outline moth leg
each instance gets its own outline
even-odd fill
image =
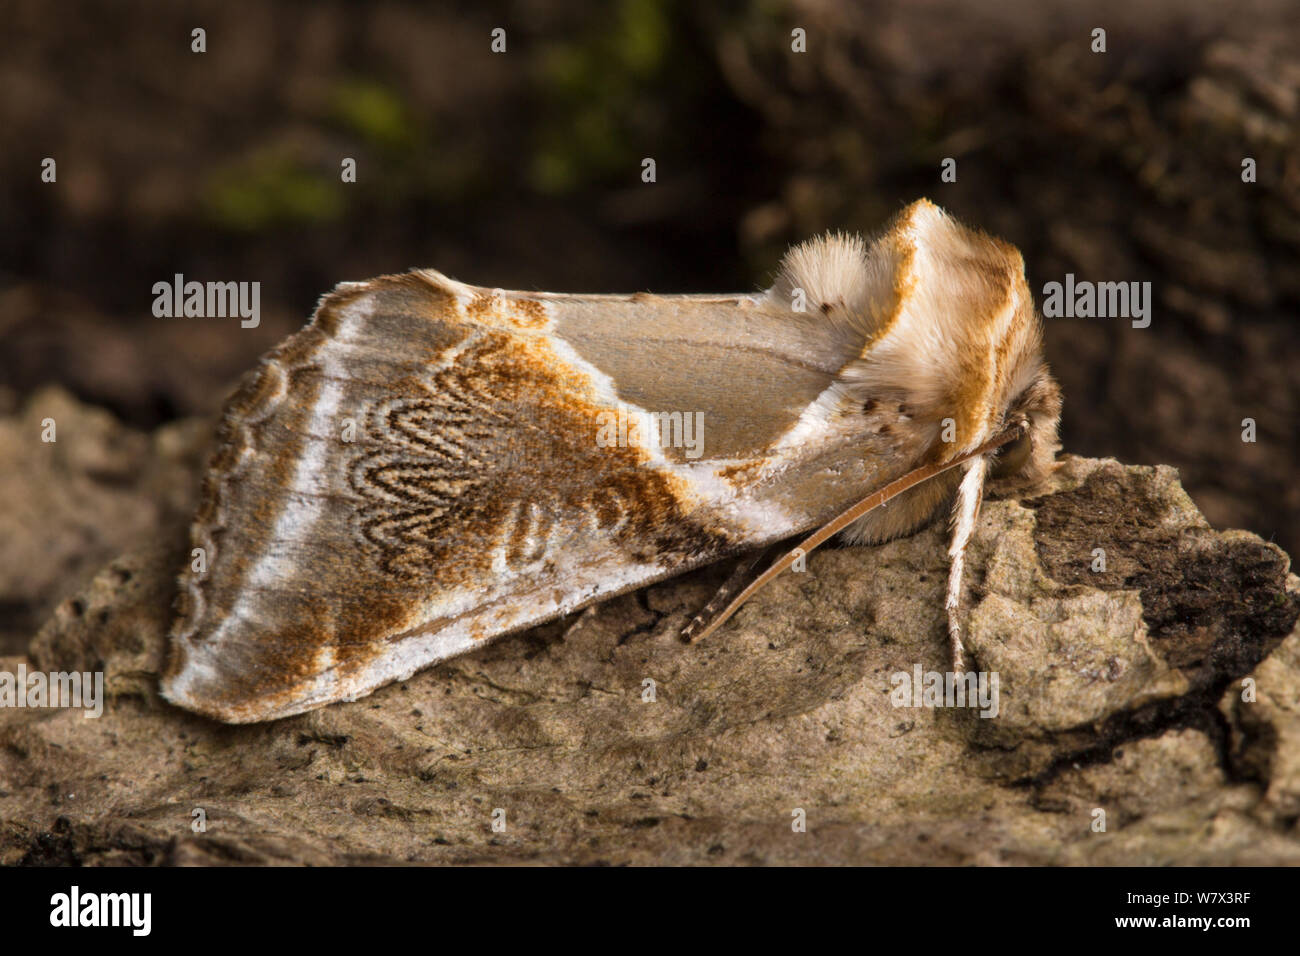
[[[962,642],[960,616],[966,548],[973,533],[980,509],[986,466],[986,456],[980,455],[969,462],[959,486],[951,517],[952,535],[949,551],[950,567],[946,604],[952,668],[954,673],[964,673],[964,650]]]
[[[741,590],[754,576],[753,571],[758,565],[773,549],[769,547],[742,558],[714,596],[681,632],[681,639],[687,643],[693,643],[704,635],[709,625],[728,604],[733,596]]]

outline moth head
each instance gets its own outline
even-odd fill
[[[1039,483],[1051,472],[1056,454],[1059,449],[1058,430],[1061,406],[1061,390],[1044,365],[1039,365],[1027,385],[1009,403],[1003,420],[1006,427],[1024,423],[1023,433],[1015,440],[997,450],[990,461],[989,491],[999,494],[1014,493]]]

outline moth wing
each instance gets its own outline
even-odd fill
[[[207,568],[182,574],[180,608],[162,688],[172,702],[232,722],[273,719],[362,694],[496,637],[724,556],[805,530],[850,501],[879,476],[859,423],[832,410],[834,370],[851,345],[791,318],[759,297],[567,297],[482,290],[424,271],[342,286],[322,302],[311,324],[269,354],[227,404],[191,539]],[[703,424],[702,446],[637,444],[618,430],[619,415],[680,411]]]

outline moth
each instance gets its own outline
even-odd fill
[[[831,234],[791,248],[771,289],[739,295],[574,295],[478,288],[428,269],[341,285],[321,300],[310,323],[266,355],[226,404],[190,536],[195,562],[183,572],[162,693],[173,703],[230,723],[271,720],[361,695],[496,638],[697,567],[814,531],[805,550],[836,534],[849,543],[872,543],[913,532],[953,502],[947,613],[954,666],[961,666],[962,561],[984,491],[1014,493],[1045,477],[1056,457],[1060,393],[1042,358],[1041,327],[1018,251],[920,200],[905,208],[873,241]],[[793,561],[787,556],[712,621],[715,627],[755,587]]]

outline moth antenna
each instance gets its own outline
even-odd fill
[[[975,527],[981,505],[987,458],[981,454],[969,462],[957,492],[951,519],[952,536],[949,549],[950,565],[946,604],[952,666],[954,674],[964,672],[963,660],[964,652],[961,635],[960,610],[966,549]]]
[[[1027,422],[1019,421],[979,447],[948,462],[927,464],[903,475],[852,506],[816,531],[792,550],[776,561],[728,604],[726,608],[702,630],[698,630],[697,623],[708,615],[708,607],[683,631],[683,638],[692,643],[708,636],[729,619],[750,598],[779,574],[843,529],[865,515],[918,484],[974,459],[982,460],[988,453],[1022,436],[1028,428]],[[981,485],[983,469],[980,465]]]
[[[681,632],[681,639],[689,644],[696,639],[696,633],[715,617],[724,605],[741,587],[743,583],[751,577],[753,570],[760,562],[762,558],[772,552],[772,547],[760,550],[753,555],[741,560],[708,603]]]

